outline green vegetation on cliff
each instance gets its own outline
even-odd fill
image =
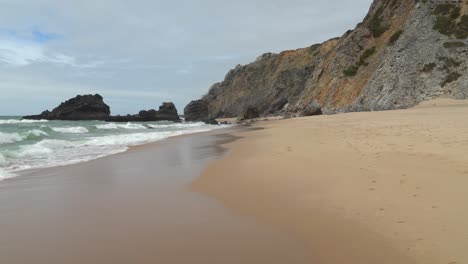
[[[464,15],[460,17],[461,13],[460,14],[461,8],[452,4],[439,4],[435,9],[433,13],[436,17],[436,20],[433,29],[444,35],[451,37],[453,36],[459,39],[464,39],[468,37],[468,15]]]

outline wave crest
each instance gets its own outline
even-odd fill
[[[88,129],[84,127],[79,126],[77,127],[51,127],[52,130],[56,132],[63,133],[77,134],[88,133],[89,131]]]
[[[5,120],[0,120],[0,124],[12,124],[29,123],[41,123],[48,122],[48,120],[33,120],[23,119],[21,120],[17,119],[9,119]]]
[[[17,133],[6,133],[0,132],[0,144],[5,144],[17,142],[24,140],[24,137]]]
[[[149,127],[139,124],[137,124],[131,123],[130,122],[126,124],[110,123],[100,125],[96,125],[96,128],[99,129],[146,129]]]

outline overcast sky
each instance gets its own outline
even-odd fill
[[[0,0],[0,115],[19,115],[37,113],[54,107],[62,101],[78,94],[99,93],[111,107],[113,114],[135,113],[141,109],[157,108],[162,101],[174,101],[180,113],[190,100],[199,98],[215,82],[221,81],[229,69],[238,64],[246,64],[262,53],[305,47],[343,34],[346,30],[351,29],[366,15],[372,0],[239,0],[233,1],[211,0],[78,0]]]

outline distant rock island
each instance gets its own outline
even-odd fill
[[[132,122],[155,121],[167,121],[180,122],[181,120],[175,106],[172,102],[166,102],[161,105],[158,110],[141,110],[138,114],[122,116],[112,116],[108,105],[104,103],[103,97],[98,94],[93,95],[79,95],[62,103],[51,111],[47,110],[38,115],[23,116],[23,119],[29,119],[38,120],[42,119],[49,120],[70,120],[74,121],[83,120],[94,120],[118,122]]]
[[[373,111],[397,109],[412,107],[422,101],[444,96],[460,99],[468,99],[468,0],[439,0],[435,1],[405,0],[375,0],[363,21],[340,37],[331,39],[322,43],[295,50],[284,51],[278,54],[268,53],[259,56],[256,61],[246,65],[239,65],[227,73],[223,81],[212,85],[207,94],[199,100],[191,102],[185,109],[185,115],[191,119],[243,117],[249,108],[251,113],[254,107],[261,116],[275,115],[292,116],[301,116],[359,111]]]

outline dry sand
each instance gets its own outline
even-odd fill
[[[238,214],[252,217],[258,221],[288,232],[304,243],[313,258],[312,263],[373,263],[428,263],[457,264],[468,263],[468,101],[439,100],[424,103],[414,109],[380,112],[355,113],[292,119],[257,123],[259,130],[236,133],[241,139],[225,145],[232,153],[208,166],[201,177],[192,184],[191,188],[216,198]]]

